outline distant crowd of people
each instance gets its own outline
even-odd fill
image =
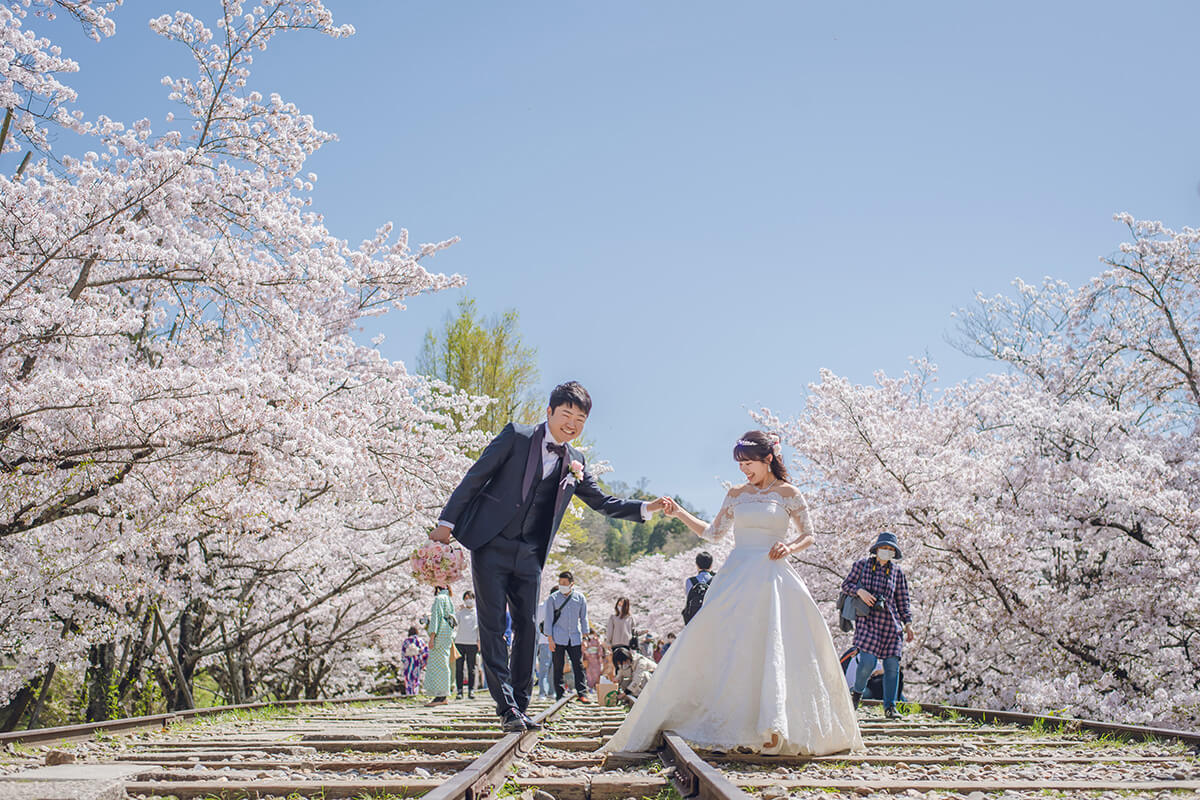
[[[559,699],[571,688],[582,702],[591,702],[603,679],[614,686],[602,700],[632,702],[677,637],[674,631],[660,637],[652,631],[636,629],[628,598],[619,598],[601,636],[590,623],[586,595],[576,587],[571,571],[560,573],[557,586],[539,607],[537,617],[539,641],[534,679],[540,697]],[[408,636],[402,643],[401,694],[429,696],[429,706],[447,704],[451,695],[473,699],[475,690],[486,688],[485,671],[478,668],[478,627],[474,606],[474,592],[464,592],[461,605],[455,610],[447,587],[436,587],[430,613],[408,629]],[[698,576],[687,578],[686,593],[698,579],[706,584],[712,575],[704,569]],[[511,626],[505,640],[511,644]],[[710,568],[712,557],[704,554]]]

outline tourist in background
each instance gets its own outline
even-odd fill
[[[424,670],[427,662],[428,650],[426,642],[420,637],[417,626],[411,626],[408,630],[408,636],[402,643],[401,648],[404,686],[403,694],[411,696],[417,694],[420,690]]]
[[[618,699],[628,705],[632,704],[642,692],[646,684],[655,671],[657,665],[653,660],[638,652],[626,647],[618,647],[613,649],[612,659],[616,670],[616,681],[618,688]]]
[[[478,651],[478,634],[476,613],[474,607],[474,592],[467,590],[463,595],[463,606],[456,611],[457,627],[454,643],[459,655],[455,665],[455,683],[458,699],[462,699],[465,684],[468,698],[472,699],[476,680],[476,662]]]
[[[431,610],[427,629],[430,635],[429,650],[424,682],[424,693],[433,698],[426,706],[444,705],[451,690],[450,651],[454,641],[454,633],[457,623],[448,587],[439,586],[435,588],[435,595]]]
[[[904,641],[912,641],[910,597],[906,578],[898,563],[902,556],[895,533],[882,532],[870,549],[871,556],[856,561],[842,585],[842,592],[857,596],[870,607],[870,614],[856,618],[853,644],[858,650],[857,677],[850,697],[857,708],[878,660],[883,662],[883,702],[885,714],[889,719],[897,716],[895,705],[899,691],[899,664]]]
[[[669,649],[676,639],[676,634],[673,632],[667,634],[665,641],[662,644],[660,652],[660,656],[657,660],[661,661],[661,657],[665,656]]]
[[[590,629],[584,639],[582,649],[588,689],[595,690],[602,673],[604,657],[604,647],[594,629]]]
[[[606,626],[606,637],[609,648],[622,647],[628,647],[633,636],[633,629],[634,621],[630,613],[630,602],[628,598],[622,597],[616,601],[614,614],[610,616]]]
[[[549,637],[549,645],[553,658],[554,680],[556,699],[561,699],[566,691],[563,672],[565,660],[569,656],[576,693],[580,702],[590,702],[585,672],[582,663],[583,632],[589,628],[586,599],[582,592],[575,590],[572,572],[565,571],[559,574],[559,584],[557,592],[551,593],[544,604],[545,628]]]
[[[549,646],[549,639],[544,631],[545,611],[545,603],[538,605],[536,621],[538,636],[538,647],[536,653],[536,683],[538,688],[539,696],[545,698],[551,696],[553,689],[551,680],[552,670],[552,656]]]
[[[657,635],[652,631],[647,631],[643,634],[640,634],[637,638],[637,645],[636,649],[643,655],[649,658],[653,659],[655,654],[658,640]]]

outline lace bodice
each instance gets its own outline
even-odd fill
[[[803,496],[790,487],[760,491],[753,488],[737,487],[727,494],[717,515],[700,536],[706,540],[715,541],[723,538],[732,531],[747,532],[752,531],[756,534],[768,534],[774,538],[783,541],[811,532],[812,528],[807,504]]]

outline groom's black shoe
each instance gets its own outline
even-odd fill
[[[508,710],[501,718],[501,727],[504,732],[512,732],[523,733],[528,729],[525,723],[524,718],[520,713],[514,710]]]

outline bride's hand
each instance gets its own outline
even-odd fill
[[[791,551],[790,547],[786,544],[782,542],[776,542],[771,548],[769,554],[770,560],[779,560],[785,558],[790,555]]]
[[[670,517],[677,517],[680,508],[673,498],[664,496],[659,499],[663,502],[662,513]]]

